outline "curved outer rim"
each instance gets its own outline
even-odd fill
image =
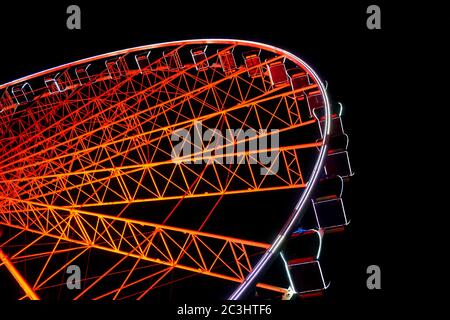
[[[327,151],[330,129],[330,117],[331,113],[329,100],[324,85],[314,70],[301,59],[289,52],[271,45],[252,41],[229,39],[195,39],[191,40],[173,41],[135,47],[94,56],[35,73],[34,74],[11,81],[0,86],[1,89],[47,74],[56,72],[76,65],[88,63],[96,60],[139,51],[164,47],[168,46],[188,44],[230,44],[252,46],[276,53],[285,55],[294,62],[306,68],[317,83],[324,98],[325,110],[325,118],[323,142],[319,155],[309,179],[306,187],[287,221],[275,239],[270,248],[266,251],[246,278],[228,298],[230,300],[238,300],[242,298],[248,289],[254,286],[258,278],[276,257],[286,237],[290,235],[295,227],[300,221],[304,214],[304,208],[307,202],[310,198],[313,190],[320,176],[320,172],[323,167]]]

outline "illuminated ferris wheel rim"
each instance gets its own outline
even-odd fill
[[[283,55],[298,65],[304,67],[316,82],[323,97],[324,106],[323,133],[323,140],[319,150],[318,156],[306,186],[288,219],[281,230],[277,235],[267,251],[261,257],[252,270],[245,279],[229,297],[230,300],[237,300],[241,298],[247,290],[253,286],[263,271],[276,257],[279,252],[280,248],[287,236],[289,236],[304,214],[304,208],[312,193],[320,177],[321,170],[323,167],[327,152],[331,122],[331,115],[330,104],[325,87],[318,75],[310,66],[297,56],[287,51],[274,46],[258,42],[252,41],[233,39],[195,39],[189,40],[173,41],[135,47],[116,51],[98,55],[68,63],[29,75],[0,85],[0,89],[4,89],[17,84],[25,82],[31,79],[54,73],[78,65],[82,65],[93,61],[112,57],[147,50],[173,46],[218,44],[237,45],[252,47]]]
[[[74,66],[88,63],[93,61],[131,53],[148,50],[174,46],[200,44],[218,44],[239,45],[243,45],[256,48],[257,49],[262,49],[287,56],[293,61],[299,63],[307,69],[313,75],[315,79],[320,85],[321,93],[325,95],[325,90],[322,82],[316,73],[308,64],[298,57],[287,51],[272,45],[254,41],[235,39],[209,38],[211,39],[199,39],[183,40],[163,42],[159,43],[128,48],[97,55],[67,63],[31,74],[5,83],[0,85],[0,89],[1,89],[45,75],[57,72]]]

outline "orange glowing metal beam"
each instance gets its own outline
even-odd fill
[[[172,105],[176,106],[178,104],[172,104],[176,101],[182,102],[184,98],[189,97],[191,98],[213,87],[222,82],[226,81],[226,79],[222,79],[217,81],[210,83],[199,88],[186,93],[184,95],[180,95],[175,98],[170,99],[156,105],[152,106],[151,110],[166,105]],[[313,84],[312,86],[296,90],[291,91],[274,96],[268,97],[264,99],[252,99],[244,101],[233,108],[229,108],[230,111],[236,108],[241,108],[244,104],[257,103],[269,100],[278,97],[289,95],[298,91],[303,91],[310,88],[318,86]],[[133,116],[129,116],[128,119],[135,118],[140,115],[148,111],[149,110],[142,110],[138,112],[136,112]],[[279,56],[261,64],[261,66],[277,60],[281,59]],[[9,158],[5,157],[5,159],[0,160],[0,163],[6,162],[9,164],[16,162],[9,161]],[[139,94],[147,92],[152,92],[152,87],[149,87]],[[103,111],[111,109],[113,107],[117,108],[117,104],[113,104],[107,108]],[[124,103],[135,96],[130,96],[120,102]],[[246,70],[241,70],[240,72],[233,75],[235,77],[242,73],[246,73]],[[69,128],[60,132],[60,134],[65,132],[71,128]],[[213,115],[208,115],[207,118],[212,116]],[[91,117],[95,119],[97,117],[93,116]],[[121,120],[127,120],[125,118]],[[103,128],[99,128],[98,130]]]
[[[111,141],[99,144],[95,147],[85,149],[65,155],[23,166],[22,168],[32,167],[49,161],[88,152],[99,148],[151,134],[155,134],[156,132],[165,131],[167,132],[176,128],[182,128],[196,121],[202,121],[213,118],[217,116],[223,115],[242,108],[247,108],[252,105],[262,103],[267,101],[285,97],[297,93],[318,87],[316,85],[310,85],[310,86],[299,89],[268,96],[263,98],[259,97],[254,99],[245,100],[238,104],[225,110],[218,111],[207,115],[194,118],[185,121],[181,121],[175,124],[169,125],[145,132],[132,136],[125,136],[121,139],[115,139],[112,143]],[[72,142],[83,137],[84,135],[88,135],[106,128],[113,124],[117,123],[115,120],[106,126],[102,126],[90,132],[68,140],[63,143],[53,144],[48,148],[33,154],[33,156],[39,155],[61,146],[65,146],[68,142]],[[0,163],[6,162],[7,164],[1,166],[7,168],[18,162],[24,159],[19,157],[19,158],[11,162],[11,158],[18,156],[20,154],[16,153],[7,158],[5,155],[4,161],[0,159]],[[135,119],[149,111],[150,110],[142,110],[131,116],[119,119],[119,123],[131,119]],[[151,109],[169,104],[170,100],[152,107]],[[163,112],[166,112],[172,109],[184,100],[182,100]],[[6,173],[13,172],[14,170],[2,170]],[[277,88],[277,90],[288,87],[286,86]],[[41,143],[49,140],[48,138],[40,142]],[[110,107],[103,110],[108,111]],[[315,121],[308,121],[308,124]],[[26,149],[20,152],[24,152],[28,150]],[[64,131],[70,130],[70,126],[69,129],[65,129]],[[158,114],[153,116],[154,119]],[[178,100],[178,97],[173,100]]]
[[[72,229],[84,223],[79,219],[69,219],[81,213],[81,211],[69,210],[62,208],[58,209],[70,211],[72,215],[65,218],[59,217],[56,225],[50,221],[45,230],[27,227],[27,231],[49,237],[87,246],[94,249],[102,250],[114,253],[160,264],[174,267],[235,282],[242,280],[242,276],[228,264],[228,262],[223,260],[220,253],[214,253],[221,266],[225,267],[235,275],[231,276],[212,271],[215,263],[210,264],[207,270],[201,270],[201,262],[191,257],[192,260],[190,265],[183,265],[172,259],[166,258],[162,260],[153,256],[148,256],[139,249],[140,243],[136,236],[130,235],[134,239],[128,239],[124,234],[118,235],[116,230],[112,227],[112,221],[128,223],[136,227],[145,225],[154,227],[153,234],[159,230],[163,231],[171,240],[173,247],[164,249],[160,247],[159,250],[172,254],[172,250],[178,254],[183,252],[189,254],[184,245],[177,243],[166,231],[179,232],[190,235],[192,237],[200,237],[213,238],[223,241],[223,247],[231,247],[239,244],[243,251],[242,260],[249,263],[245,246],[264,249],[269,248],[268,244],[208,233],[173,227],[160,225],[116,217],[111,217],[90,213],[84,211],[84,215],[89,215],[97,217],[99,221],[103,231],[112,231],[115,233],[114,240],[111,236],[98,238],[96,242],[100,240],[100,242],[107,241],[102,244],[95,243],[80,236],[75,238],[69,237],[66,233],[67,228]],[[7,219],[9,222],[0,222],[10,227],[22,229],[24,226],[20,224],[20,221],[14,221]],[[97,224],[95,235],[99,236],[101,232],[98,228],[99,223],[83,221],[86,226],[92,227]],[[122,240],[127,242],[132,248],[126,248],[126,252],[116,244]],[[205,252],[211,249],[202,241],[205,247]],[[43,214],[35,219],[44,218]],[[247,270],[252,267],[247,265]],[[105,219],[111,222],[106,223]],[[235,261],[239,266],[239,261]],[[14,216],[16,219],[21,217]],[[40,206],[43,204],[36,204]]]
[[[124,250],[117,245],[117,240],[124,240],[131,244],[123,234],[115,241],[110,233],[108,238],[102,238],[108,243],[94,243],[81,237],[78,239],[68,236],[66,232],[67,228],[72,228],[70,223],[82,224],[81,219],[68,219],[72,216],[69,216],[67,221],[60,217],[57,226],[50,222],[48,226],[52,228],[44,230],[37,228],[26,227],[27,231],[33,233],[56,239],[67,241],[94,249],[115,253],[123,256],[156,263],[192,272],[214,277],[233,282],[241,282],[245,276],[240,272],[231,267],[228,262],[223,260],[221,252],[215,254],[216,260],[205,269],[201,269],[201,261],[193,260],[190,265],[182,264],[171,258],[165,259],[161,259],[154,256],[149,256],[137,248],[140,246],[138,238],[134,239],[133,244],[131,249]],[[84,215],[90,215],[99,218],[104,231],[115,231],[112,225],[112,221],[120,221],[132,224],[137,228],[140,225],[154,226],[154,233],[159,229],[171,240],[172,248],[166,248],[165,252],[171,254],[172,249],[176,251],[176,254],[185,253],[189,255],[188,249],[181,244],[178,244],[166,231],[180,232],[190,235],[203,243],[205,250],[211,250],[199,237],[213,238],[224,241],[223,248],[239,245],[242,251],[241,257],[235,259],[235,263],[239,266],[241,258],[245,260],[241,262],[249,262],[245,246],[255,247],[267,250],[268,244],[245,240],[203,232],[174,227],[159,225],[151,223],[116,217],[110,217],[102,215],[84,212]],[[225,267],[234,275],[228,275],[222,272],[213,271],[217,261],[221,267]],[[25,227],[22,225],[18,225],[11,221],[6,226],[21,229]],[[251,265],[245,266],[246,270],[251,270]],[[92,225],[100,225],[96,222],[92,222]],[[100,230],[96,230],[96,234],[100,234]],[[111,222],[105,223],[107,218]],[[179,250],[173,247],[174,244]],[[70,211],[74,215],[75,211]],[[78,215],[82,211],[77,211]],[[2,225],[6,222],[0,222]],[[202,252],[198,251],[201,256]],[[39,218],[43,218],[42,214]]]
[[[257,287],[268,290],[278,292],[284,294],[288,292],[289,291],[288,289],[276,286],[263,283],[257,283],[256,286]]]
[[[125,257],[131,257],[133,258],[156,263],[170,267],[174,267],[183,270],[201,274],[218,278],[229,281],[236,282],[242,282],[243,279],[240,278],[222,274],[220,273],[184,265],[173,262],[164,261],[160,259],[147,257],[140,254],[132,253],[103,246],[102,245],[90,244],[89,247],[95,249],[117,254],[121,255]],[[28,232],[37,234],[42,235],[56,239],[61,239],[60,236],[50,234],[46,234],[41,231],[29,229]],[[82,241],[66,238],[62,239],[76,244],[83,245],[88,245]],[[20,227],[13,225],[9,225],[9,227],[20,229]],[[262,244],[267,249],[270,245]],[[15,278],[20,284],[22,286],[20,279]],[[24,282],[26,284],[25,280],[21,278]],[[15,269],[15,268],[11,265]]]
[[[53,174],[9,179],[4,181],[0,179],[0,183],[13,182],[22,182],[24,181],[46,179],[62,177],[73,175],[91,174],[105,172],[119,171],[137,169],[143,169],[157,167],[163,165],[172,164],[182,162],[199,160],[209,160],[218,159],[226,157],[231,157],[248,155],[266,152],[278,151],[282,152],[316,147],[321,147],[323,143],[322,141],[293,145],[285,146],[274,149],[263,149],[234,152],[225,153],[221,155],[203,155],[204,151],[194,152],[190,155],[184,156],[174,159],[163,161],[132,165],[123,166],[111,168],[105,167],[94,169],[90,169],[64,172],[64,173]],[[302,127],[316,122],[315,120],[310,120],[303,123],[284,128],[278,130],[279,133]],[[253,137],[240,140],[239,143],[245,143],[253,141],[258,138],[271,136],[274,134],[269,132],[270,133],[263,134]],[[236,143],[228,143],[218,147],[208,149],[209,154],[210,152],[236,145]]]
[[[84,210],[74,209],[52,205],[11,198],[4,198],[12,202],[28,204],[32,207],[39,207],[51,210],[60,210],[76,216],[76,215],[83,216],[90,216],[99,219],[106,219],[110,221],[114,221],[126,223],[137,226],[148,227],[156,229],[178,232],[204,237],[217,239],[234,243],[256,247],[264,249],[268,249],[270,245],[266,243],[242,239],[221,235],[200,231],[160,224],[127,218],[119,217],[96,213]],[[17,227],[15,226],[4,222],[7,218],[5,217],[4,221],[0,221],[0,223],[9,227]],[[46,236],[50,236],[48,233],[49,229],[45,233]]]
[[[39,176],[16,179],[12,179],[2,182],[5,183],[16,182],[29,180],[34,181],[34,180],[58,178],[74,175],[85,175],[97,173],[117,171],[118,175],[124,175],[135,172],[141,171],[145,169],[152,169],[165,164],[167,165],[175,163],[171,160],[167,161],[137,165],[133,165],[111,168],[101,168],[94,170],[88,170],[69,172]],[[321,142],[320,142],[285,147],[281,147],[277,150],[281,153],[292,150],[307,148],[317,147],[321,146]],[[106,181],[112,177],[90,179],[83,183],[66,187],[64,191],[67,191],[89,185],[94,182]],[[248,155],[253,152],[243,152],[239,153],[233,153],[227,154],[224,156]],[[186,156],[175,160],[178,163],[187,160]],[[201,158],[205,159],[215,159],[221,156],[210,156]],[[60,190],[39,195],[42,197],[51,194],[59,192]],[[42,187],[53,181],[49,181],[39,185]],[[263,190],[263,188],[259,188],[255,185],[253,189]],[[201,153],[193,153],[194,158]],[[129,195],[127,199],[135,199]],[[267,150],[260,150],[256,152],[269,151]],[[220,192],[225,190],[214,190]],[[186,168],[184,169],[188,170],[190,169]]]
[[[8,257],[4,254],[2,250],[0,248],[0,259],[5,266],[15,279],[24,291],[27,297],[32,300],[40,300],[39,296],[37,295],[20,273],[11,262]]]

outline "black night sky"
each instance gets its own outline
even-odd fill
[[[396,100],[397,63],[403,59],[396,48],[402,46],[406,31],[398,27],[395,18],[399,11],[375,0],[382,9],[382,30],[370,30],[366,28],[366,8],[372,1],[322,3],[311,1],[280,1],[267,5],[262,1],[192,1],[180,3],[173,1],[121,1],[78,1],[40,2],[28,4],[19,1],[0,4],[0,28],[2,32],[0,64],[0,84],[44,69],[94,55],[130,47],[166,41],[202,38],[234,38],[258,41],[274,45],[296,54],[313,67],[322,79],[327,81],[329,94],[332,100],[342,102],[345,108],[343,118],[345,128],[350,138],[350,158],[355,174],[345,191],[344,197],[351,223],[346,232],[334,236],[325,247],[329,268],[328,275],[332,282],[324,297],[311,301],[312,305],[327,308],[351,308],[360,304],[372,309],[390,301],[395,294],[401,292],[397,271],[403,266],[397,255],[402,243],[396,226],[402,209],[396,198],[397,190],[402,186],[396,177],[402,164],[396,155],[400,148],[395,140],[400,113]],[[380,265],[382,272],[382,289],[371,291],[366,288],[366,267],[372,264]],[[78,4],[82,11],[82,30],[68,30],[66,26],[66,7],[71,4]],[[3,285],[8,283],[7,275],[3,271],[0,275],[0,297],[8,297]],[[300,303],[303,307],[308,301]]]

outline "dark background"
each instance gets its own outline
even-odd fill
[[[344,126],[350,137],[350,160],[356,174],[345,191],[344,199],[352,222],[345,233],[338,235],[325,244],[324,254],[329,261],[328,277],[332,285],[322,298],[300,303],[299,310],[306,305],[351,308],[362,305],[372,309],[393,303],[404,290],[401,270],[409,268],[402,256],[404,242],[399,222],[404,213],[398,198],[398,191],[402,189],[400,153],[407,152],[399,141],[404,138],[400,127],[404,106],[398,104],[399,78],[406,58],[399,50],[410,35],[410,30],[401,22],[406,13],[403,8],[394,8],[381,1],[338,2],[277,1],[266,4],[262,1],[191,1],[181,4],[175,1],[107,1],[75,1],[53,3],[41,1],[28,4],[20,1],[0,4],[2,39],[0,58],[0,84],[53,66],[98,54],[120,49],[165,41],[201,38],[234,38],[264,42],[287,50],[297,55],[313,67],[322,79],[328,82],[328,91],[332,101],[344,103]],[[71,4],[79,4],[82,12],[82,30],[68,30],[66,26],[66,7]],[[368,30],[366,26],[366,7],[371,4],[379,4],[382,12],[382,30]],[[366,287],[366,267],[372,264],[380,265],[382,272],[382,289],[369,291]],[[0,288],[6,279],[0,278]]]

